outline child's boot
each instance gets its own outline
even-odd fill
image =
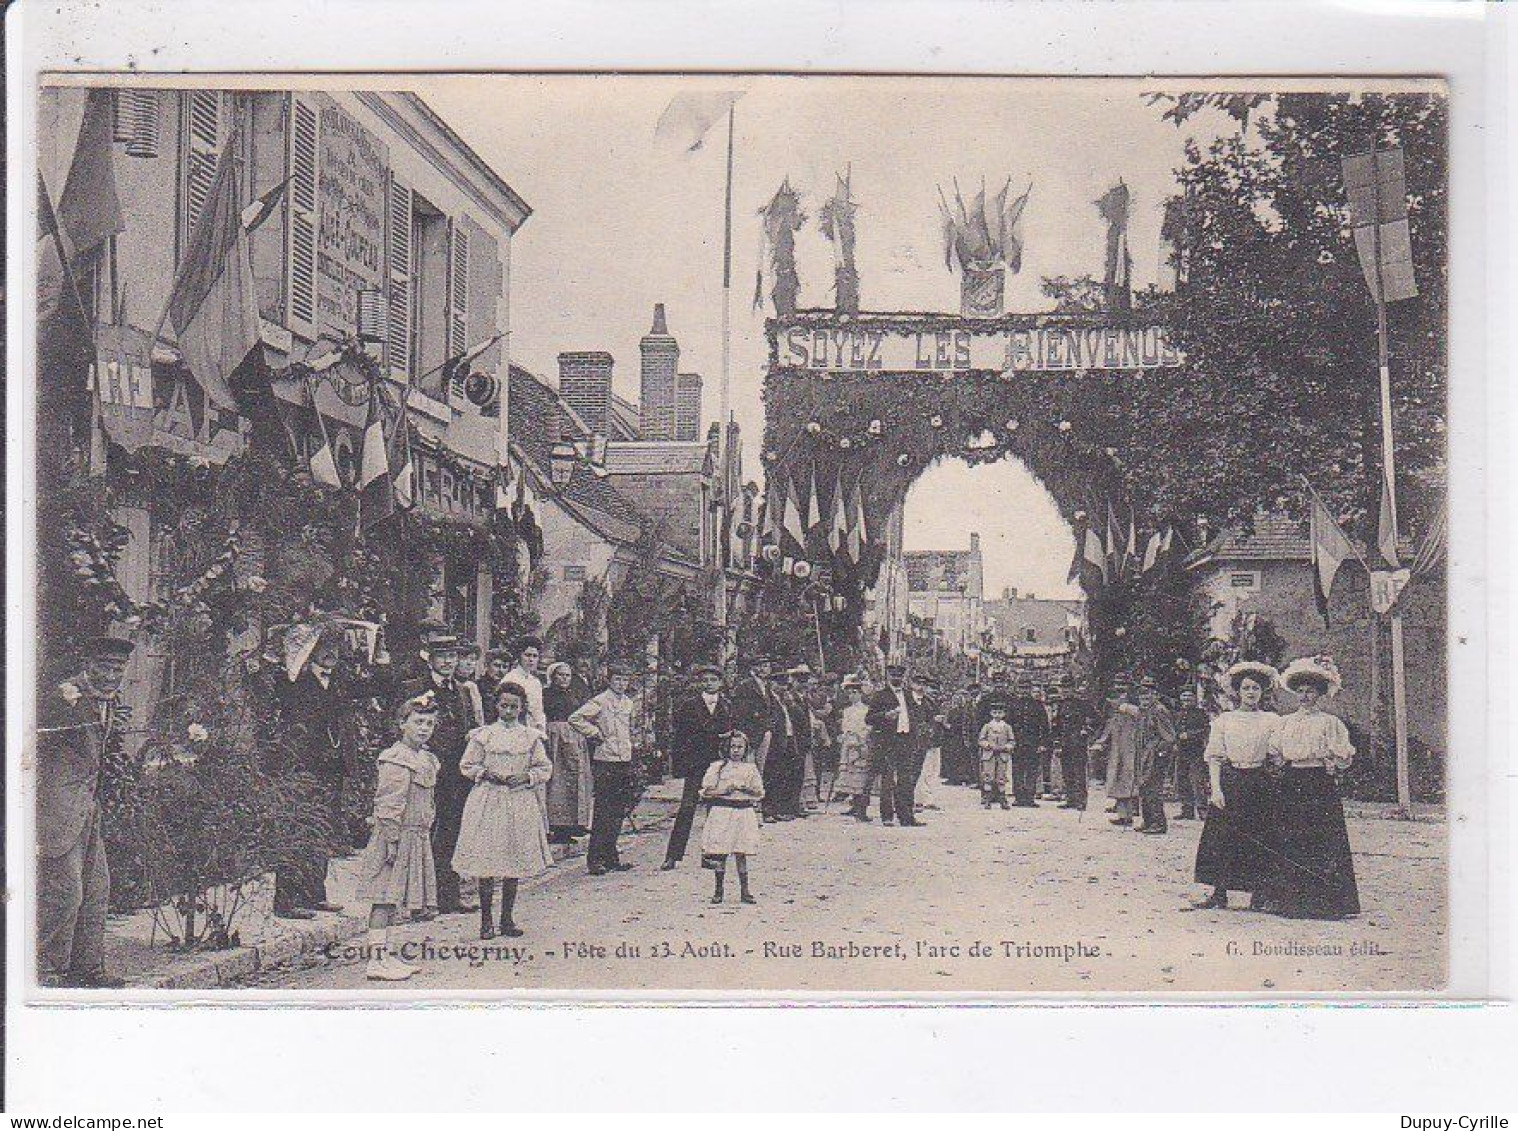
[[[502,880],[499,934],[506,937],[520,937],[525,933],[522,929],[515,925],[513,915],[518,881],[512,880]]]
[[[408,979],[415,973],[415,969],[390,957],[387,944],[387,932],[383,930],[370,930],[369,935],[369,959],[366,969],[366,980],[399,981]]]
[[[722,904],[724,900],[724,871],[718,870],[714,873],[715,877],[714,895],[711,898],[711,903],[718,905]]]
[[[757,901],[750,892],[747,873],[740,873],[739,877],[740,887],[740,903],[752,905],[757,903]]]
[[[496,932],[493,914],[493,881],[487,880],[480,880],[478,885],[480,909],[480,939],[487,940],[495,938]]]

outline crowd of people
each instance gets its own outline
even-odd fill
[[[388,950],[388,932],[396,922],[478,910],[481,938],[521,936],[516,909],[519,884],[552,866],[551,845],[589,836],[585,865],[593,877],[627,870],[618,839],[639,794],[638,747],[652,745],[683,785],[662,862],[666,871],[681,866],[701,812],[700,858],[714,876],[713,902],[723,902],[729,857],[738,876],[740,903],[755,904],[748,868],[766,825],[838,814],[860,824],[919,828],[948,787],[974,788],[984,809],[1037,808],[1041,801],[1084,812],[1092,780],[1104,784],[1112,826],[1154,836],[1168,833],[1167,800],[1179,801],[1178,820],[1204,820],[1193,874],[1210,892],[1195,908],[1226,908],[1230,892],[1249,893],[1249,908],[1297,917],[1338,918],[1358,913],[1358,896],[1337,778],[1355,756],[1343,721],[1323,709],[1341,682],[1327,658],[1300,658],[1281,672],[1260,663],[1237,663],[1226,674],[1228,709],[1207,710],[1192,683],[1168,699],[1154,676],[1116,677],[1100,709],[1085,683],[1062,675],[1042,685],[1025,672],[992,671],[988,679],[945,688],[892,662],[879,673],[827,674],[758,654],[726,668],[704,663],[637,690],[631,665],[544,659],[542,642],[531,638],[486,656],[441,628],[423,633],[420,675],[379,681],[346,671],[340,635],[320,635],[280,685],[280,722],[302,771],[323,782],[335,821],[354,732],[349,704],[366,695],[394,703],[394,741],[378,753],[373,805],[359,867],[359,897],[370,906],[370,978],[402,981],[416,971]],[[79,677],[58,689],[40,760],[40,954],[44,981],[104,986],[103,933],[108,880],[93,789],[119,708],[116,694],[131,647],[103,639]],[[300,918],[325,909],[330,844],[313,842],[306,855],[276,872],[276,914]],[[1297,699],[1293,713],[1277,714],[1269,699],[1279,688]]]

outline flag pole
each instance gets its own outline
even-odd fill
[[[1389,521],[1394,553],[1398,527],[1397,518],[1393,429],[1390,388],[1387,319],[1381,256],[1381,212],[1379,164],[1373,156],[1371,184],[1373,211],[1373,251],[1377,324],[1381,432],[1385,489],[1383,497],[1390,512]],[[1404,648],[1402,618],[1397,604],[1393,602],[1390,611],[1392,678],[1394,718],[1396,782],[1399,807],[1403,816],[1411,816]]]
[[[717,445],[717,487],[718,515],[728,517],[728,493],[731,486],[728,465],[729,441],[731,336],[730,331],[732,236],[732,215],[735,103],[730,103],[728,110],[728,130],[724,203],[723,283],[721,320],[721,362],[719,422]],[[724,534],[715,548],[714,560],[715,572],[714,610],[716,624],[721,634],[719,662],[725,661],[728,647],[727,630],[726,567],[724,561],[727,539]]]

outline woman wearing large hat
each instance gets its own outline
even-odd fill
[[[1337,693],[1342,683],[1334,662],[1325,656],[1294,660],[1282,674],[1282,685],[1298,697],[1298,710],[1284,717],[1271,743],[1271,759],[1284,767],[1277,788],[1276,812],[1281,834],[1280,855],[1268,895],[1272,910],[1293,918],[1333,919],[1358,914],[1360,906],[1342,802],[1335,777],[1352,763],[1354,751],[1344,722],[1321,708],[1323,703]]]
[[[1229,890],[1251,892],[1250,910],[1261,910],[1278,855],[1279,835],[1273,812],[1273,788],[1267,769],[1268,755],[1283,718],[1267,707],[1265,699],[1278,682],[1278,671],[1268,664],[1246,661],[1231,666],[1224,676],[1239,705],[1213,720],[1204,757],[1209,771],[1210,803],[1196,858],[1194,879],[1213,888],[1211,896],[1193,905],[1196,909],[1227,908]]]

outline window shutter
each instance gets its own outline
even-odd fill
[[[316,337],[315,314],[315,282],[318,191],[318,143],[319,117],[313,104],[292,96],[290,106],[288,167],[290,176],[287,234],[287,326],[294,332],[310,339]]]
[[[413,210],[411,189],[392,177],[389,190],[387,249],[388,275],[387,300],[388,304],[386,362],[391,375],[409,382],[411,365],[411,283],[413,252],[412,241]]]
[[[449,227],[447,354],[450,358],[459,356],[469,348],[468,332],[469,272],[469,240],[467,231],[460,222],[452,221]],[[463,386],[467,373],[454,373],[449,400],[464,400]]]
[[[187,247],[191,234],[208,198],[222,144],[222,97],[217,91],[187,91],[181,97],[181,128],[178,249],[180,258]]]

